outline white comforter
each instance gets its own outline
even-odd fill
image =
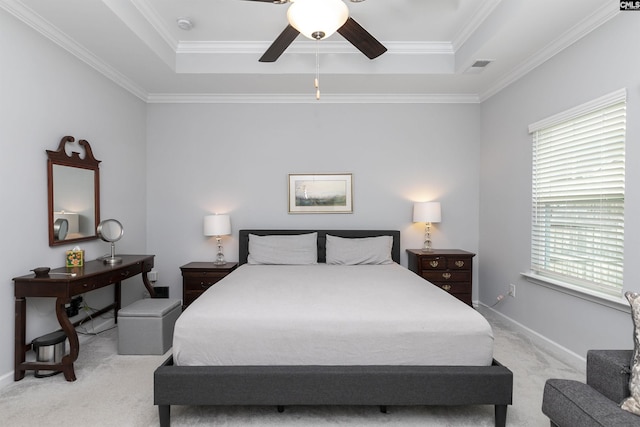
[[[245,264],[212,287],[188,307],[176,322],[173,345],[174,362],[178,365],[489,365],[492,361],[493,337],[490,325],[478,312],[398,264],[353,266],[315,265],[293,266]]]

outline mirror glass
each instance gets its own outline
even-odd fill
[[[105,264],[117,264],[122,262],[122,258],[115,256],[115,242],[119,240],[123,235],[123,226],[118,220],[112,219],[108,219],[99,223],[97,227],[97,235],[103,240],[107,242],[111,242],[111,249],[110,256],[106,256],[102,258]]]
[[[49,228],[49,246],[59,245],[97,238],[96,226],[99,222],[99,161],[94,158],[88,142],[80,139],[77,144],[73,144],[74,138],[66,135],[61,141],[57,151],[47,150],[48,156]]]
[[[98,225],[97,232],[101,239],[107,242],[114,242],[119,240],[123,235],[123,227],[121,223],[117,220],[113,219],[108,219],[103,221]]]

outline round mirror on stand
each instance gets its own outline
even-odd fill
[[[123,226],[118,220],[112,219],[108,219],[100,222],[96,229],[98,236],[104,241],[111,243],[111,249],[110,256],[105,256],[101,258],[105,264],[117,264],[122,262],[122,258],[116,257],[115,254],[115,242],[121,239],[123,235]]]

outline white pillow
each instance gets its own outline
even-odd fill
[[[391,252],[393,241],[393,236],[384,236],[361,238],[344,238],[330,235],[326,235],[326,264],[343,265],[376,264],[389,264],[393,263]]]
[[[298,235],[278,235],[260,236],[249,233],[249,252],[247,260],[248,264],[286,264],[290,265],[317,264],[317,232]]]

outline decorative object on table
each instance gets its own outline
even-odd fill
[[[229,215],[223,214],[217,214],[213,215],[209,215],[204,217],[204,236],[214,236],[216,239],[218,251],[213,264],[219,265],[223,265],[226,263],[223,252],[222,240],[222,236],[231,234],[231,227]]]
[[[103,262],[106,264],[118,264],[122,262],[122,258],[115,256],[115,242],[121,239],[123,235],[123,226],[118,220],[112,219],[107,219],[100,222],[97,228],[97,235],[104,241],[111,243],[111,248],[110,255],[102,257]]]
[[[37,267],[37,268],[30,270],[33,271],[35,273],[35,277],[49,277],[50,268],[48,267]]]
[[[69,268],[74,267],[82,267],[84,264],[84,250],[80,249],[81,248],[77,246],[70,250],[66,251],[66,255],[65,260],[66,258],[65,266]]]
[[[289,174],[289,213],[353,213],[352,183],[352,174],[348,173],[346,174]]]
[[[413,223],[424,222],[425,224],[425,235],[423,249],[424,252],[431,252],[433,251],[431,239],[431,224],[441,222],[441,207],[440,202],[421,202],[417,203],[414,203],[413,210]]]

